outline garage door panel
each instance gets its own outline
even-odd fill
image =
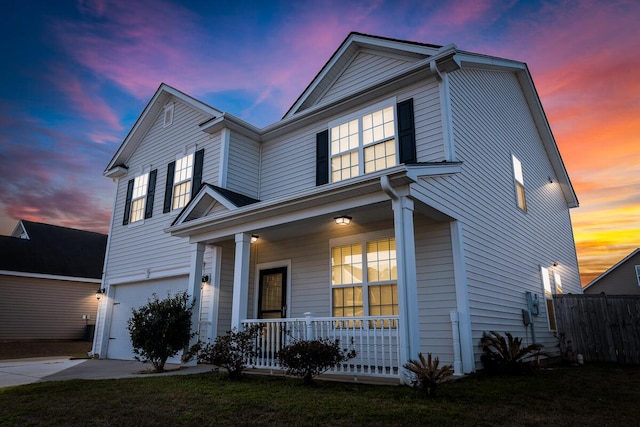
[[[132,315],[132,310],[147,304],[154,293],[161,299],[169,295],[174,295],[178,292],[182,292],[186,290],[187,280],[187,276],[173,278],[160,281],[114,285],[113,304],[110,330],[107,353],[107,358],[129,360],[134,359],[134,355],[129,332],[127,328],[128,322]],[[180,363],[181,353],[176,357],[168,360],[168,363]]]

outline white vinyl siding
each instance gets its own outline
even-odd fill
[[[169,215],[155,215],[151,218],[145,219],[144,227],[130,227],[114,226],[110,233],[110,244],[106,274],[106,279],[136,277],[146,274],[148,268],[152,274],[163,271],[189,267],[190,260],[189,245],[187,241],[173,237],[163,231],[176,218]],[[201,131],[198,125],[206,120],[208,116],[176,100],[174,123],[169,127],[163,128],[163,114],[161,109],[158,116],[129,162],[129,170],[138,170],[149,165],[159,165],[156,182],[155,205],[162,205],[165,189],[167,164],[175,160],[178,151],[196,143],[197,149],[205,148],[205,164],[203,170],[203,182],[216,182],[219,153],[219,135],[211,136]],[[113,215],[122,219],[128,182],[133,176],[125,177],[118,180],[117,198]],[[131,242],[144,242],[144,244],[131,244]]]
[[[373,83],[384,79],[396,72],[411,65],[411,62],[397,57],[383,56],[378,52],[374,53],[361,50],[332,86],[327,91],[317,103],[324,103],[333,101],[362,89],[365,84],[369,85]]]
[[[260,160],[260,147],[258,143],[242,135],[233,132],[231,133],[228,162],[227,189],[231,190],[256,199],[259,197],[258,190],[259,182]]]
[[[562,272],[562,283],[565,292],[580,293],[581,287],[579,279],[570,217],[564,197],[556,179],[550,185],[548,177],[555,177],[516,76],[512,73],[470,69],[462,69],[450,74],[453,125],[457,159],[463,163],[462,173],[448,177],[435,177],[420,181],[420,186],[413,186],[422,200],[461,222],[471,318],[473,329],[473,342],[480,342],[482,332],[495,329],[512,332],[516,336],[526,337],[526,331],[521,319],[521,311],[525,306],[524,291],[540,294],[539,260],[558,261]],[[530,203],[526,218],[517,209],[507,209],[514,204],[512,163],[510,153],[515,153],[527,168],[527,198]],[[537,338],[545,347],[554,348],[555,340],[550,333],[540,333]],[[548,330],[544,316],[537,316],[534,320],[538,331]],[[475,356],[479,359],[480,352],[477,348]]]

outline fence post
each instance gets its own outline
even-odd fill
[[[312,325],[312,321],[311,312],[304,312],[306,327],[306,340],[310,340],[314,338],[312,336],[313,334]]]

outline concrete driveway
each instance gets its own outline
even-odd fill
[[[148,371],[153,367],[149,364],[144,364],[137,361],[97,359],[71,359],[67,357],[44,357],[27,359],[0,360],[0,388],[38,382],[77,379],[105,379],[143,377],[149,377],[161,375],[177,375],[192,374],[211,371],[211,366],[205,365],[184,366],[167,364],[165,368],[168,372],[150,375]]]

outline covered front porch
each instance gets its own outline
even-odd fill
[[[457,373],[473,371],[473,357],[463,276],[458,263],[459,226],[455,220],[420,200],[420,194],[410,191],[416,179],[404,167],[396,173],[353,180],[350,184],[329,185],[321,191],[315,190],[295,197],[234,207],[223,193],[205,187],[179,217],[169,231],[175,236],[188,237],[192,245],[189,292],[199,303],[194,313],[194,325],[200,325],[198,338],[211,340],[231,329],[259,325],[260,333],[256,342],[258,356],[248,365],[271,370],[280,369],[277,353],[283,346],[300,339],[336,338],[344,348],[357,350],[357,357],[335,368],[331,373],[343,375],[360,375],[402,378],[402,365],[420,352],[438,354],[442,361],[453,365]],[[337,225],[336,217],[351,217],[349,226]]]

